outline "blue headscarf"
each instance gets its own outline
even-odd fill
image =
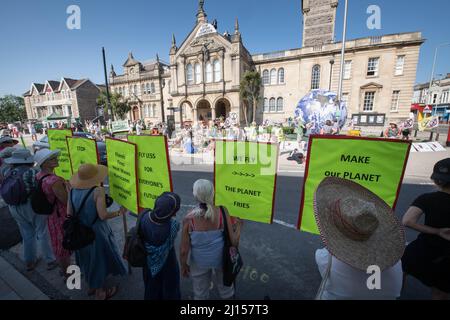
[[[163,224],[170,223],[169,235],[166,241],[162,245],[158,246],[151,245],[145,241],[145,246],[148,254],[147,257],[147,264],[149,267],[153,277],[157,275],[161,270],[166,262],[170,252],[174,245],[176,237],[180,228],[180,223],[172,218],[180,208],[181,200],[177,194],[169,192],[166,192],[156,199],[154,208],[150,214],[150,217],[153,223]]]

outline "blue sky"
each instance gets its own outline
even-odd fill
[[[0,8],[0,96],[10,93],[20,95],[29,89],[31,82],[43,82],[48,79],[57,81],[63,76],[74,78],[89,78],[97,83],[104,83],[101,54],[101,46],[106,47],[108,66],[112,63],[118,73],[122,73],[122,65],[129,51],[133,51],[135,58],[142,61],[154,59],[157,53],[167,62],[173,32],[179,45],[195,25],[195,15],[198,5],[198,0],[140,0],[115,1],[101,0],[1,0]],[[435,45],[450,41],[449,22],[450,0],[350,0],[348,34],[348,39],[401,32],[420,31],[427,40],[422,47],[416,82],[425,82],[429,80]],[[269,52],[300,47],[302,34],[301,0],[205,0],[205,7],[209,20],[217,19],[219,32],[233,31],[235,18],[239,18],[241,32],[246,46],[251,53]],[[73,3],[81,7],[81,30],[70,30],[66,28],[67,7]],[[369,30],[366,26],[368,5],[380,5],[382,17],[381,30]],[[445,74],[450,71],[450,46],[440,50],[435,74]],[[336,29],[337,40],[341,40],[344,1],[340,0]]]

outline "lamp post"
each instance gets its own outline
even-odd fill
[[[431,91],[434,78],[435,69],[437,60],[437,56],[439,48],[446,46],[450,46],[450,42],[448,43],[443,43],[438,45],[435,49],[434,59],[433,61],[432,70],[430,78],[428,96],[429,94],[429,98],[430,104],[432,101],[432,95]]]
[[[110,100],[110,96],[108,80],[106,66],[105,50],[103,46],[102,48],[103,62],[104,68],[104,72],[106,88],[107,100],[106,102],[107,106],[106,105],[108,112],[109,110],[110,120],[113,121],[114,121],[114,117]]]
[[[333,70],[333,66],[335,62],[334,57],[334,55],[329,62],[330,64],[330,72],[329,87],[329,91],[331,91],[332,78]]]
[[[429,86],[428,95],[429,102],[432,107],[432,111],[433,109],[433,105],[434,105],[433,101],[432,88],[434,77],[435,69],[437,60],[437,56],[439,48],[447,46],[450,46],[450,42],[446,42],[448,43],[442,43],[438,45],[435,49],[434,59],[433,61],[432,70],[430,78]],[[432,140],[433,134],[433,130],[431,133],[430,140]],[[450,131],[449,129],[449,133],[450,135]],[[436,101],[437,103],[437,98]]]
[[[340,103],[342,96],[342,87],[344,71],[345,50],[346,40],[347,25],[348,5],[348,0],[345,0],[344,20],[343,31],[342,48],[341,53],[340,70],[339,83],[338,90],[338,94],[337,98]]]
[[[162,77],[162,72],[164,72],[164,67],[161,66],[159,56],[157,53],[156,58],[157,62],[159,86],[160,90],[161,104],[161,110],[162,122],[163,124],[166,122],[165,119],[164,100],[163,90],[165,87],[165,81]]]

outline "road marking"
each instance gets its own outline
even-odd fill
[[[274,219],[273,222],[277,224],[279,224],[286,227],[294,229],[296,229],[298,228],[294,225],[287,223],[283,221]]]

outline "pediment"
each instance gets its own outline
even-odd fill
[[[373,82],[371,82],[369,83],[364,85],[359,88],[361,89],[382,89],[383,87],[383,85]]]
[[[218,50],[225,47],[223,45],[211,37],[208,37],[204,36],[200,38],[197,38],[193,41],[190,44],[185,50],[183,54],[188,55],[199,54],[203,52],[208,51],[210,52]]]
[[[223,48],[226,50],[231,50],[231,43],[228,41],[217,32],[213,32],[210,28],[208,32],[202,32],[202,29],[207,30],[204,26],[210,24],[199,24],[194,28],[190,34],[183,43],[177,52],[176,57],[183,55],[189,55],[200,54],[204,50],[212,51],[217,50]]]

